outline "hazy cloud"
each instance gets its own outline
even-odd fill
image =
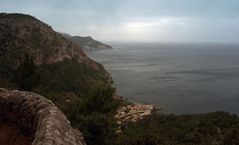
[[[16,12],[25,13],[33,15],[49,24],[57,31],[65,32],[74,35],[90,35],[100,40],[107,41],[239,41],[239,0],[68,0],[70,1],[62,0],[0,0],[0,8],[2,12]]]

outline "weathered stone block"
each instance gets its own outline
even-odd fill
[[[34,93],[29,92],[17,91],[18,90],[12,91],[0,88],[0,117],[4,119],[12,122],[17,124],[21,129],[27,130],[33,134],[34,134],[34,138],[32,144],[33,145],[86,145],[83,138],[82,134],[77,130],[73,129],[70,124],[70,123],[65,116],[52,102],[41,96]]]

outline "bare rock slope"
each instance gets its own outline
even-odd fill
[[[75,45],[70,41],[66,39],[61,35],[57,33],[48,25],[32,16],[23,14],[10,14],[0,13],[0,51],[1,57],[5,56],[5,58],[10,57],[13,65],[18,65],[23,58],[25,53],[33,57],[36,64],[51,63],[61,61],[63,61],[65,57],[70,59],[74,57],[77,57],[79,61],[87,64],[93,67],[97,68],[97,64],[92,60],[84,54],[81,48]]]

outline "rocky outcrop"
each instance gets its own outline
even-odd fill
[[[117,120],[117,124],[122,124],[124,122],[137,122],[139,120],[143,119],[148,116],[151,115],[154,110],[158,110],[154,107],[156,106],[146,104],[134,103],[133,103],[126,106],[122,107],[117,110],[117,115],[116,113],[115,117]]]
[[[116,112],[115,118],[118,125],[118,127],[116,131],[117,133],[121,133],[121,128],[124,123],[129,122],[136,122],[145,118],[148,116],[152,115],[152,113],[158,110],[159,110],[159,108],[153,105],[147,104],[135,103],[131,103],[133,104],[128,104],[127,106],[123,106],[119,108]]]
[[[35,134],[33,140],[32,145],[85,145],[85,143],[81,133],[77,130],[73,129],[70,124],[70,123],[62,112],[50,101],[41,96],[34,93],[29,92],[17,91],[18,90],[12,91],[4,89],[0,89],[0,117],[9,122],[16,124],[20,129],[25,130],[32,134]]]

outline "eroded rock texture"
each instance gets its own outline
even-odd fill
[[[70,123],[62,112],[50,101],[41,96],[34,93],[29,92],[17,91],[18,90],[12,91],[4,89],[0,89],[0,117],[7,121],[12,123],[17,124],[17,126],[23,130],[25,130],[34,136],[33,139],[32,145],[85,145],[82,135],[79,131],[72,128]]]

